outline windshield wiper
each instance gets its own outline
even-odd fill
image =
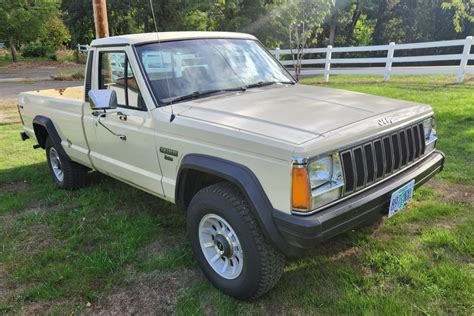
[[[183,101],[200,98],[208,96],[214,94],[222,92],[242,91],[246,91],[246,87],[237,87],[239,88],[220,89],[216,89],[200,91],[196,91],[190,94],[177,97],[171,99],[170,101],[166,102],[166,104],[170,104]]]
[[[259,81],[259,82],[245,86],[245,88],[251,88],[267,86],[277,84],[295,84],[295,82],[291,81],[270,81],[266,82],[262,81]]]

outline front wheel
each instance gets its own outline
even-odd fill
[[[218,183],[205,188],[196,194],[189,205],[187,219],[188,238],[195,257],[204,273],[214,286],[228,295],[240,299],[253,299],[269,291],[278,281],[282,275],[284,264],[284,256],[271,245],[264,237],[245,198],[236,187],[229,183]]]

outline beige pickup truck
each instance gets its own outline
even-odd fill
[[[435,149],[436,137],[432,108],[426,105],[340,90],[298,84],[287,70],[252,36],[247,34],[212,32],[171,32],[118,36],[93,41],[88,54],[84,86],[62,90],[33,91],[20,94],[18,104],[24,127],[22,139],[34,139],[36,148],[44,148],[53,180],[59,188],[74,189],[82,186],[89,171],[95,170],[176,204],[186,217],[188,237],[195,258],[211,283],[227,294],[240,299],[250,299],[262,295],[274,286],[282,275],[285,256],[297,255],[320,242],[379,217],[394,215],[405,206],[415,189],[442,170],[445,156]]]

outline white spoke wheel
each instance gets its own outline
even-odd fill
[[[199,240],[202,251],[208,263],[217,274],[226,279],[235,279],[241,274],[244,262],[243,253],[240,242],[237,235],[229,223],[220,216],[211,213],[202,218],[199,225]]]
[[[238,299],[252,299],[262,295],[271,289],[278,281],[283,271],[284,263],[284,256],[269,243],[264,236],[247,200],[237,187],[230,183],[222,182],[205,187],[195,194],[190,202],[187,212],[187,234],[190,245],[195,258],[205,275],[214,286],[223,292]]]
[[[64,173],[63,173],[61,160],[57,151],[53,146],[49,150],[49,158],[52,170],[54,175],[59,182],[63,182],[64,180]]]

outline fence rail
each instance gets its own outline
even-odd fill
[[[384,75],[384,80],[388,81],[391,75],[404,74],[456,74],[456,82],[463,83],[465,74],[474,74],[474,67],[469,66],[469,60],[474,60],[474,53],[471,53],[471,48],[474,44],[473,36],[469,36],[464,39],[457,40],[402,44],[396,44],[393,42],[387,45],[383,45],[352,47],[335,47],[329,46],[325,48],[309,48],[304,50],[304,55],[313,54],[325,54],[325,58],[307,59],[301,60],[301,65],[305,66],[301,70],[301,75],[323,75],[325,81],[329,81],[330,75],[335,74],[363,74]],[[396,51],[432,48],[439,48],[442,47],[463,47],[462,52],[457,54],[446,54],[415,56],[405,56],[395,57]],[[333,53],[377,52],[378,52],[387,51],[385,57],[362,58],[332,58]],[[393,63],[408,63],[435,62],[438,61],[457,61],[459,65],[453,66],[424,66],[394,67]],[[296,50],[278,48],[270,51],[283,65],[292,67],[297,60],[282,60],[282,56],[289,55],[293,58]],[[346,68],[333,68],[332,65],[350,65],[373,64],[379,64],[381,67],[355,67],[350,69]],[[324,67],[316,68],[309,68],[308,65],[324,65]]]
[[[87,53],[89,49],[89,45],[88,44],[82,45],[84,44],[77,44],[77,51],[81,53]]]

